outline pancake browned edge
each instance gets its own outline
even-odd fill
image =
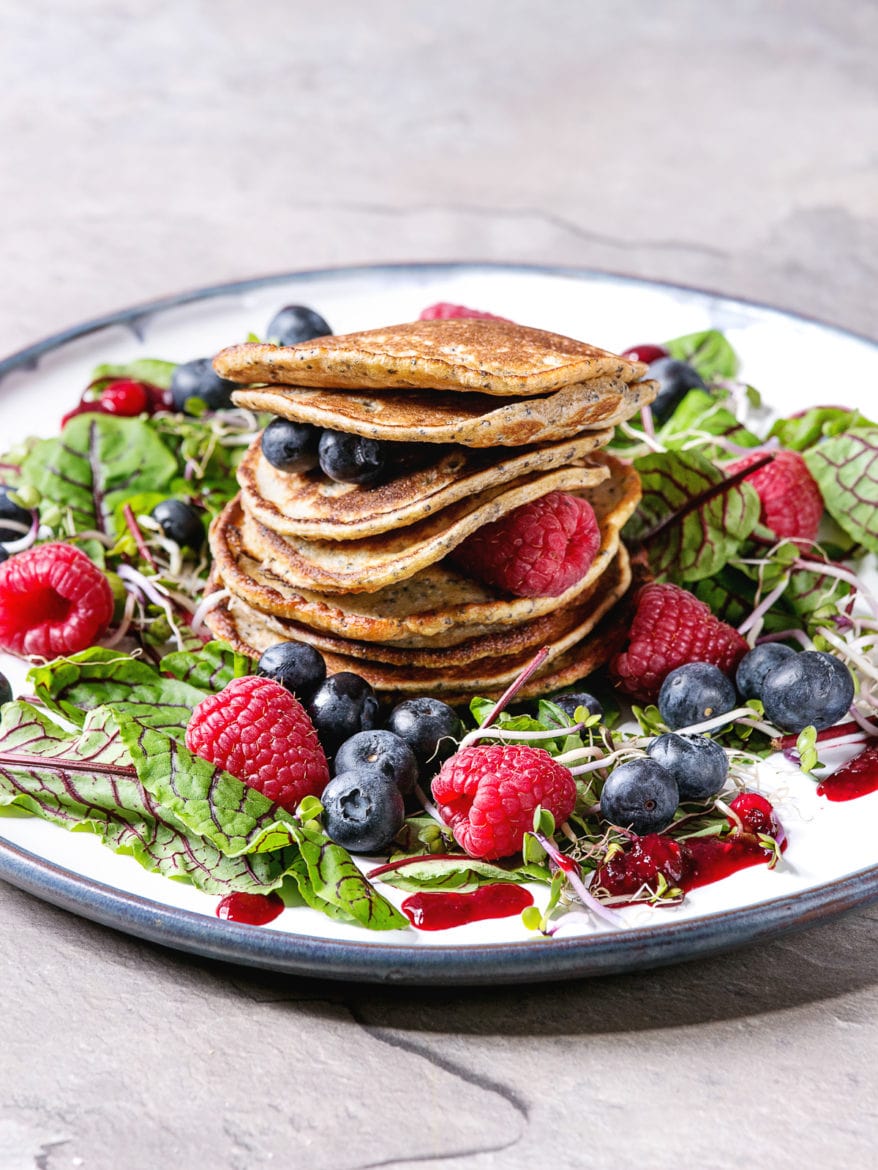
[[[259,611],[296,622],[323,633],[348,640],[388,644],[398,648],[429,648],[446,647],[523,623],[573,604],[597,581],[615,555],[621,530],[641,499],[638,474],[628,464],[604,453],[600,456],[610,469],[610,477],[582,494],[593,505],[601,533],[601,545],[588,573],[558,597],[513,598],[456,572],[444,563],[432,565],[399,583],[373,594],[333,594],[294,589],[243,548],[241,533],[243,518],[239,499],[232,500],[211,526],[210,541],[215,567],[225,586],[237,597]]]
[[[452,444],[474,447],[516,446],[568,439],[587,430],[611,428],[625,421],[656,398],[659,383],[649,380],[627,384],[618,379],[602,378],[564,388],[546,396],[502,400],[485,395],[416,391],[384,392],[367,395],[330,389],[278,386],[241,388],[232,395],[237,405],[257,411],[265,411],[290,420],[387,441]]]
[[[271,465],[262,452],[260,438],[255,439],[239,464],[237,472],[243,509],[263,526],[280,535],[295,535],[318,540],[355,540],[402,528],[482,491],[508,483],[530,473],[587,464],[588,456],[612,438],[612,430],[590,432],[564,442],[519,448],[474,449],[459,446],[426,448],[428,461],[367,490],[354,484],[332,481],[317,468],[303,472],[282,472]],[[610,475],[606,464],[593,480]]]
[[[500,320],[470,319],[419,321],[345,335],[333,335],[287,347],[263,343],[244,343],[222,350],[213,361],[219,375],[240,383],[276,383],[356,390],[398,388],[447,390],[513,397],[542,395],[599,377],[614,377],[630,383],[643,377],[648,367],[573,338]]]
[[[521,673],[533,656],[531,648],[519,652],[499,655],[489,654],[469,663],[432,667],[391,665],[323,651],[329,673],[352,671],[367,680],[381,697],[389,699],[424,694],[459,703],[477,694],[489,697],[500,692]],[[592,630],[626,592],[631,579],[629,562],[622,545],[590,602],[571,613],[572,626],[564,633],[544,643],[549,655],[540,676],[546,680],[561,671],[571,681],[583,675],[575,673],[579,668],[592,667],[593,658],[588,645]],[[283,624],[229,597],[209,611],[205,620],[214,635],[229,643],[239,652],[257,659],[267,647],[283,640]]]

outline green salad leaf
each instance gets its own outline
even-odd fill
[[[634,464],[641,477],[643,494],[640,506],[623,530],[626,541],[644,544],[654,573],[659,577],[679,583],[701,580],[717,573],[735,554],[757,524],[760,512],[759,497],[751,485],[743,482],[726,486],[723,472],[699,452],[656,452],[636,460]]]
[[[715,437],[741,447],[754,447],[760,444],[760,438],[742,425],[724,403],[723,398],[698,389],[693,389],[687,393],[671,416],[658,432],[657,439],[669,450],[694,449],[707,458],[729,458],[729,450],[721,444],[710,441]]]
[[[96,366],[92,373],[92,383],[106,380],[127,379],[149,383],[165,390],[170,388],[172,378],[177,364],[172,362],[156,359],[144,358],[121,364],[106,363]]]
[[[733,379],[738,375],[739,364],[737,356],[732,346],[720,331],[712,329],[678,337],[664,343],[664,347],[673,358],[686,362],[694,367],[705,381],[711,381],[717,379]]]
[[[139,779],[112,711],[105,706],[88,713],[80,730],[68,731],[55,724],[46,712],[20,701],[5,705],[0,726],[0,806],[18,807],[68,829],[92,832],[116,852],[133,856],[142,866],[172,878],[187,879],[204,892],[219,895],[234,891],[266,893],[279,887],[299,855],[295,848],[231,857],[221,852],[211,841],[192,832],[167,809],[161,807]]]
[[[531,863],[509,867],[496,863],[479,860],[462,854],[458,857],[449,855],[415,855],[410,859],[394,856],[389,864],[397,868],[380,867],[380,880],[405,891],[454,889],[458,892],[468,892],[483,883],[536,881],[542,883],[551,883],[551,874],[547,866]]]
[[[206,693],[214,693],[222,689],[235,678],[254,673],[254,663],[250,658],[237,652],[224,641],[210,641],[195,651],[180,651],[169,653],[162,658],[159,667],[159,671]]]
[[[52,710],[80,726],[84,724],[87,712],[110,703],[117,714],[130,715],[146,725],[180,737],[184,733],[193,709],[209,692],[177,679],[166,678],[150,663],[110,649],[92,647],[87,650],[31,669],[27,677],[37,698]]]
[[[37,489],[42,497],[41,520],[56,533],[66,535],[91,530],[114,536],[118,532],[113,513],[136,492],[166,492],[177,470],[177,462],[148,420],[88,413],[71,418],[58,438],[37,441],[24,460],[21,470],[22,482]]]
[[[821,491],[827,511],[841,528],[856,541],[871,552],[878,552],[878,426],[872,425],[850,430],[826,439],[805,451],[804,458]]]
[[[874,425],[858,411],[837,407],[817,407],[789,418],[775,420],[769,432],[769,437],[777,438],[783,447],[802,452],[815,445],[825,438],[833,437],[863,426],[868,427]]]

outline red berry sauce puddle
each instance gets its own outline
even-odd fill
[[[821,782],[817,789],[817,794],[833,802],[848,801],[878,791],[878,745],[870,745],[832,774]]]
[[[216,908],[216,916],[225,920],[257,926],[266,925],[278,917],[285,907],[282,900],[275,892],[267,895],[239,892],[233,892],[221,899]]]
[[[723,840],[712,838],[698,838],[687,840],[684,852],[684,870],[679,886],[685,892],[718,881],[748,867],[766,863],[771,856],[755,837],[747,835]]]
[[[447,929],[486,919],[506,917],[518,914],[533,903],[533,897],[528,891],[517,885],[509,883],[495,883],[480,887],[469,893],[447,892],[419,892],[405,899],[401,908],[413,925],[420,930],[431,931]]]

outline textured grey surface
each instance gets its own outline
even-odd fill
[[[497,259],[585,265],[698,284],[804,311],[878,337],[878,6],[844,0],[736,4],[482,0],[440,6],[389,0],[316,6],[278,0],[129,3],[0,3],[2,282],[0,286],[0,353],[89,316],[186,287],[296,267],[401,259]],[[759,949],[651,974],[543,987],[473,992],[383,991],[286,979],[202,962],[126,939],[0,885],[0,1170],[294,1167],[298,1170],[447,1165],[469,1170],[549,1164],[588,1168],[875,1166],[877,1018],[875,909]]]

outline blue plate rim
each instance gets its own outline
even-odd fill
[[[84,876],[0,838],[0,878],[34,896],[100,924],[150,942],[206,958],[300,976],[400,985],[471,985],[552,981],[574,977],[611,975],[704,958],[806,928],[878,900],[878,867],[865,869],[802,892],[720,912],[700,918],[561,939],[530,938],[521,942],[410,946],[318,938],[229,922],[148,899]]]
[[[160,945],[216,960],[266,968],[282,973],[344,980],[418,985],[516,983],[613,974],[702,958],[814,925],[878,900],[878,864],[802,892],[694,919],[565,939],[527,939],[521,942],[417,947],[318,938],[232,923],[158,902],[97,881],[49,861],[0,837],[0,878],[30,894],[96,922]],[[605,280],[708,298],[718,304],[775,314],[875,348],[878,342],[866,335],[770,304],[694,286],[583,267],[488,261],[402,261],[389,263],[334,266],[283,272],[209,285],[130,306],[59,331],[0,360],[0,380],[16,369],[32,367],[42,356],[84,336],[180,306],[278,284],[386,273],[432,274],[495,271],[595,281]]]
[[[422,272],[427,273],[493,271],[561,277],[582,280],[612,281],[708,298],[719,303],[775,314],[871,346],[878,346],[878,339],[797,311],[787,310],[763,301],[730,295],[700,286],[640,277],[607,269],[484,260],[480,261],[406,261],[333,266],[281,272],[213,284],[142,302],[90,319],[49,335],[0,359],[0,380],[16,369],[28,367],[46,353],[67,343],[108,328],[180,306],[291,281],[305,282],[334,278],[350,278],[368,273]]]

